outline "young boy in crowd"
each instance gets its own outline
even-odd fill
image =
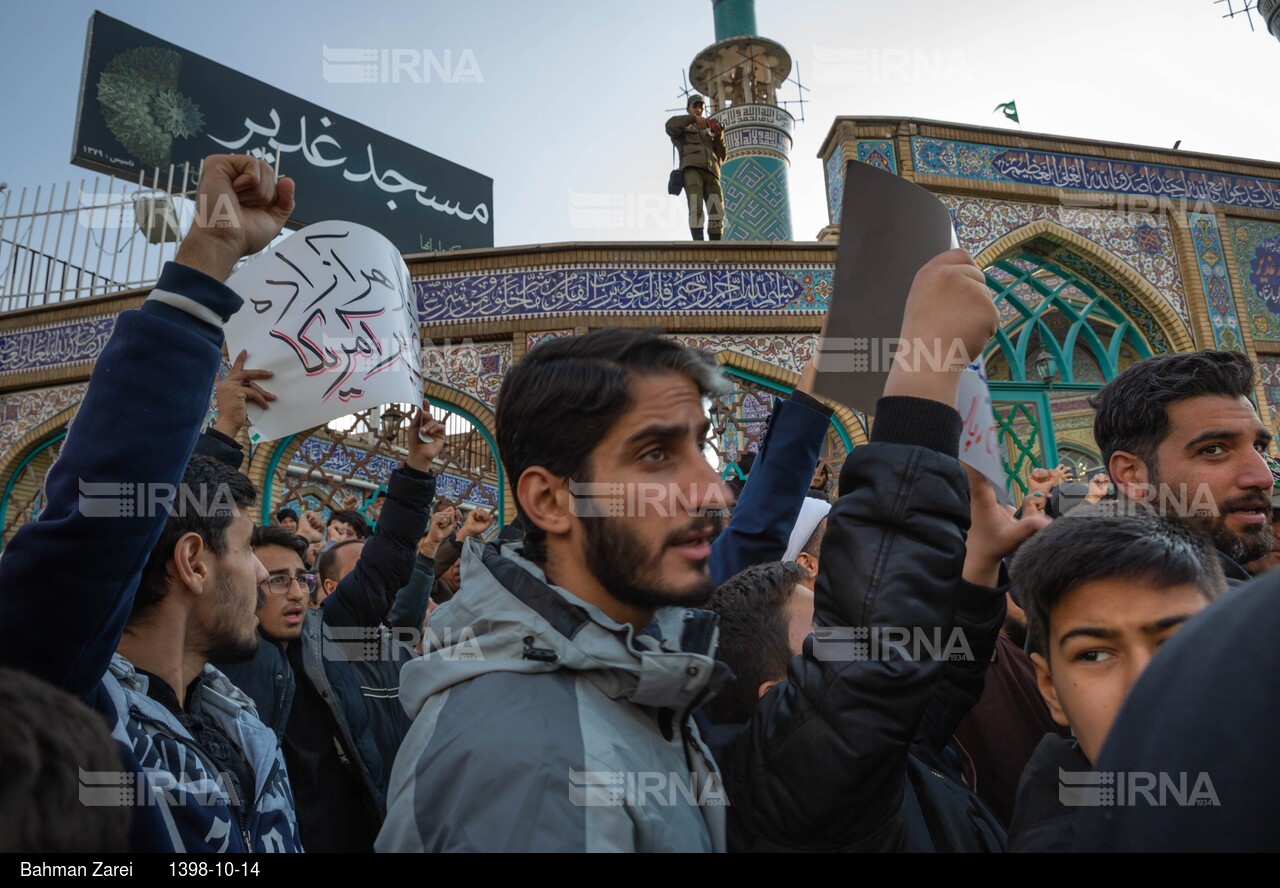
[[[1076,810],[1103,786],[1088,779],[1104,742],[1131,688],[1161,645],[1227,587],[1219,559],[1193,528],[1138,508],[1125,515],[1104,507],[1057,521],[1024,544],[1012,564],[1012,579],[1022,594],[1028,618],[1029,643],[1040,689],[1055,721],[1071,729],[1073,740],[1049,733],[1039,745],[1022,776],[1009,837],[1010,851],[1071,850],[1076,832]]]

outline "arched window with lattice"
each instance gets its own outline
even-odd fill
[[[1089,397],[1130,364],[1154,353],[1150,340],[1155,324],[1129,296],[1094,266],[1053,245],[1032,244],[986,268],[985,272],[1002,324],[984,352],[984,359],[1003,445],[1002,454],[1012,494],[1025,493],[1027,476],[1033,468],[1069,461],[1085,472],[1099,468]],[[1128,302],[1123,311],[1116,301]],[[1095,272],[1094,279],[1081,272]]]

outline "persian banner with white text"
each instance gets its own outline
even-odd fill
[[[371,227],[391,240],[402,254],[493,246],[493,179],[350,120],[96,11],[90,22],[73,149],[73,163],[136,182],[141,172],[160,168],[162,184],[169,166],[190,163],[193,174],[205,156],[221,153],[251,153],[265,158],[297,183],[297,206],[289,224],[294,227],[337,217]],[[315,61],[318,81],[323,48],[316,46]],[[342,89],[363,89],[369,85],[351,84]]]

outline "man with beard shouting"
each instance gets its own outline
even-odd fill
[[[718,514],[731,498],[703,452],[711,426],[702,401],[727,389],[711,356],[650,332],[611,329],[545,343],[532,350],[506,377],[496,403],[497,440],[526,532],[522,541],[464,544],[461,591],[433,613],[424,657],[403,667],[400,699],[414,720],[392,770],[386,821],[375,847],[378,851],[519,850],[713,851],[725,849],[724,797],[715,767],[690,715],[713,683],[716,615],[700,609],[713,592],[709,563]]]
[[[1105,386],[1092,401],[1096,411],[1094,434],[1113,482],[1121,496],[1191,520],[1212,537],[1230,585],[1251,578],[1241,565],[1265,556],[1271,549],[1272,476],[1263,455],[1271,439],[1250,399],[1254,390],[1255,371],[1247,356],[1236,352],[1207,350],[1190,353],[1160,355],[1135,363]]]

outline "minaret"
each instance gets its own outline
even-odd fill
[[[789,202],[788,173],[794,118],[777,104],[777,90],[790,74],[792,61],[788,52],[779,44],[756,34],[754,0],[712,0],[716,42],[699,53],[691,64],[689,76],[693,88],[707,97],[708,114],[724,126],[728,160],[721,166],[721,180],[725,198],[725,240],[792,240],[792,226]]]

